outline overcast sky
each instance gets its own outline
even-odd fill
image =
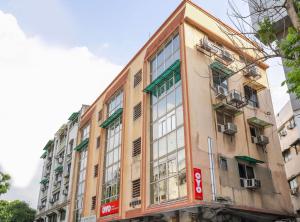
[[[2,106],[0,110],[0,133],[1,137],[0,154],[0,169],[11,174],[14,188],[4,197],[10,199],[20,198],[30,202],[31,206],[36,207],[39,188],[39,180],[41,176],[41,159],[42,149],[46,143],[66,120],[72,112],[79,110],[82,104],[91,104],[94,100],[138,50],[177,6],[181,0],[153,0],[149,1],[133,0],[112,0],[108,1],[100,0],[74,0],[70,1],[56,0],[0,0],[0,97]],[[276,113],[288,99],[285,88],[279,86],[284,79],[283,72],[278,61],[273,61],[268,73]],[[194,2],[206,9],[219,18],[229,23],[227,16],[227,0],[195,0]]]

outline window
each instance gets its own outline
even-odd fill
[[[298,187],[297,178],[292,178],[294,179],[289,180],[289,183],[290,189],[297,189]]]
[[[99,148],[100,146],[100,136],[98,136],[96,140],[96,148]]]
[[[220,157],[219,161],[220,167],[220,169],[228,171],[226,170],[228,170],[227,159],[224,157]]]
[[[134,157],[140,154],[141,152],[141,138],[136,139],[134,142],[133,140],[133,145],[132,156]]]
[[[245,97],[248,101],[248,104],[254,107],[259,107],[257,92],[256,90],[246,85],[247,86],[244,86]]]
[[[157,204],[182,198],[187,196],[186,175],[184,127],[182,101],[182,91],[181,76],[174,73],[160,85],[156,87],[155,92],[151,96],[151,128],[150,173],[150,188],[151,204]],[[172,42],[168,42],[163,49],[156,54],[156,64],[150,64],[151,67],[152,79],[153,80],[163,72],[167,68],[168,68],[166,64],[172,64],[171,60],[174,58],[173,39]],[[175,51],[179,53],[179,48]],[[179,45],[179,40],[176,40],[178,44]]]
[[[286,149],[288,150],[283,151],[282,156],[283,154],[284,161],[285,163],[289,162],[292,158],[291,150],[290,149]]]
[[[141,115],[141,102],[139,103],[134,107],[133,114],[133,120],[134,120],[138,119]]]
[[[122,108],[123,104],[123,93],[124,92],[120,91],[118,92],[113,96],[112,97],[108,103],[108,117],[110,116],[120,108]]]
[[[96,196],[93,196],[91,202],[91,210],[95,210],[96,206]]]
[[[179,35],[177,34],[169,40],[163,47],[152,59],[150,63],[150,72],[152,81],[156,79],[159,76],[171,65],[177,60],[180,59],[180,52]]]
[[[72,153],[74,144],[74,139],[71,139],[69,142],[69,150],[68,154]]]
[[[66,217],[66,211],[65,210],[61,210],[60,213],[60,221],[64,221]]]
[[[102,119],[102,114],[103,116],[102,108],[98,113],[98,121],[101,121]]]
[[[98,167],[99,169],[98,164],[94,166],[94,177],[97,177],[98,175]]]
[[[132,181],[132,198],[135,198],[140,197],[140,179],[139,179]]]
[[[141,83],[142,77],[142,70],[139,71],[139,72],[134,75],[134,87],[137,87],[135,86],[139,85],[140,81]]]
[[[230,115],[225,113],[217,112],[216,113],[217,117],[217,121],[218,131],[221,132],[221,126],[223,126],[227,124],[228,123],[233,123],[233,117]]]
[[[228,76],[222,73],[217,72],[214,70],[212,71],[213,79],[213,84],[216,89],[219,86],[221,86],[227,93],[228,89],[228,82],[227,80]]]
[[[246,165],[247,164],[238,163],[239,172],[240,178],[240,183],[242,187],[245,187],[245,179],[251,179],[255,178],[254,170],[253,167]]]
[[[83,141],[85,139],[89,137],[90,125],[87,125],[81,129],[81,141]]]
[[[116,119],[107,127],[106,140],[105,158],[103,178],[102,193],[102,198],[101,203],[103,204],[111,202],[119,199],[120,172],[121,143],[122,131],[122,115]],[[109,114],[112,114],[114,112],[113,109],[117,109],[123,106],[122,102],[123,92],[119,92],[115,94],[108,104],[109,110]]]
[[[83,207],[83,203],[85,183],[86,172],[87,160],[87,149],[83,149],[80,153],[78,167],[78,176],[76,190],[75,213],[74,211],[75,217],[75,221],[78,222],[81,220],[81,215]]]
[[[67,166],[67,172],[70,176],[71,168],[71,164],[70,162]]]
[[[263,134],[263,130],[264,129],[260,128],[250,125],[250,133],[252,141],[253,143],[254,139],[253,141],[254,138],[259,136]]]
[[[59,198],[60,192],[57,192],[53,194],[53,201],[55,202],[59,200]]]

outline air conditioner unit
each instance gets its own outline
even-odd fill
[[[221,127],[222,134],[223,133],[229,135],[234,135],[237,131],[237,126],[233,123],[227,122],[229,123],[227,123]]]
[[[222,49],[221,54],[222,59],[228,62],[232,62],[233,61],[233,57],[227,50],[223,50]]]
[[[243,102],[242,96],[241,93],[237,92],[239,91],[234,90],[230,92],[229,95],[229,99],[228,97],[229,101],[227,102],[232,103],[236,103],[238,104]]]
[[[63,163],[63,158],[61,156],[58,160],[58,163],[61,163],[59,164]]]
[[[227,88],[224,87],[220,85],[217,85],[216,90],[216,97],[217,99],[221,99],[221,100],[226,98],[228,94],[228,92]]]
[[[70,175],[70,174],[67,170],[64,174],[64,177],[69,177]]]
[[[261,183],[260,180],[254,178],[252,179],[244,179],[244,187],[250,189],[256,189],[261,187]]]
[[[252,77],[255,78],[259,76],[260,76],[259,72],[256,66],[251,66],[245,69],[247,70],[244,71],[244,75],[248,77]]]
[[[287,131],[286,130],[282,130],[281,132],[280,130],[280,136],[286,136],[287,135]]]
[[[291,195],[297,195],[298,193],[298,187],[294,187],[296,188],[292,188],[291,191]]]
[[[287,129],[291,130],[291,129],[295,128],[296,125],[293,121],[292,123],[289,123],[288,127],[287,125]]]
[[[64,189],[63,192],[63,193],[66,197],[68,194],[68,189]]]
[[[268,144],[269,142],[269,141],[268,137],[267,137],[263,135],[260,135],[256,137],[253,137],[253,142],[256,144],[261,145],[263,146]]]
[[[208,40],[206,39],[202,39],[201,44],[202,48],[207,51],[214,53],[217,53],[217,51],[214,44]]]

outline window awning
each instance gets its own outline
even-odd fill
[[[41,184],[46,184],[50,181],[49,180],[48,178],[45,178],[41,180],[40,183]]]
[[[40,158],[44,159],[45,158],[46,158],[48,152],[46,150],[41,156]]]
[[[257,91],[258,92],[263,90],[266,89],[266,86],[254,80],[250,80],[246,82],[245,81],[244,86],[247,86]]]
[[[264,163],[264,161],[258,160],[248,156],[236,156],[234,157],[238,160],[245,161],[251,164],[260,164]]]
[[[62,172],[63,171],[63,167],[64,166],[60,165],[56,167],[54,171],[58,173]]]
[[[273,124],[260,119],[256,117],[251,117],[253,118],[250,118],[247,120],[249,124],[259,127],[263,128],[267,128],[273,126]]]
[[[229,76],[233,75],[234,71],[224,65],[220,62],[215,60],[215,61],[210,64],[210,68],[215,71],[219,73],[225,74],[227,77],[231,77]]]
[[[231,115],[236,116],[242,113],[242,111],[234,106],[228,104],[223,102],[219,102],[219,103],[213,105],[213,109],[217,111],[224,112],[229,114],[233,114]]]
[[[72,113],[70,117],[69,116],[68,120],[73,122],[73,121],[77,120],[78,116],[79,116],[79,112],[75,112],[73,113]]]
[[[175,75],[180,77],[180,60],[177,60],[168,68],[160,75],[147,86],[143,91],[147,93],[152,94],[156,91],[156,87],[160,85],[160,84],[166,80],[175,72],[177,74]]]
[[[117,110],[102,123],[101,123],[100,127],[102,128],[106,128],[116,119],[121,116],[122,112],[123,112],[123,108],[120,108]]]
[[[53,140],[49,140],[43,149],[44,150],[48,150],[49,147],[53,144]]]
[[[87,137],[86,139],[85,139],[78,145],[74,148],[74,150],[79,152],[83,149],[87,147],[89,140]]]

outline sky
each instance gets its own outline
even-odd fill
[[[31,206],[36,207],[42,170],[42,162],[40,158],[44,146],[47,142],[67,119],[72,112],[79,110],[82,104],[91,104],[110,82],[126,64],[177,6],[181,0],[153,0],[149,1],[133,0],[112,0],[108,1],[100,0],[0,0],[0,98],[2,106],[0,110],[0,133],[1,137],[0,156],[0,169],[12,175],[12,189],[2,198],[11,199],[23,199],[29,202]],[[284,79],[283,71],[278,60],[270,61],[271,66],[268,73],[275,112],[278,112],[288,99],[286,88],[279,86]],[[227,14],[228,6],[226,0],[194,0],[194,2],[225,22],[230,23]],[[247,6],[242,6],[241,9],[247,10]]]

